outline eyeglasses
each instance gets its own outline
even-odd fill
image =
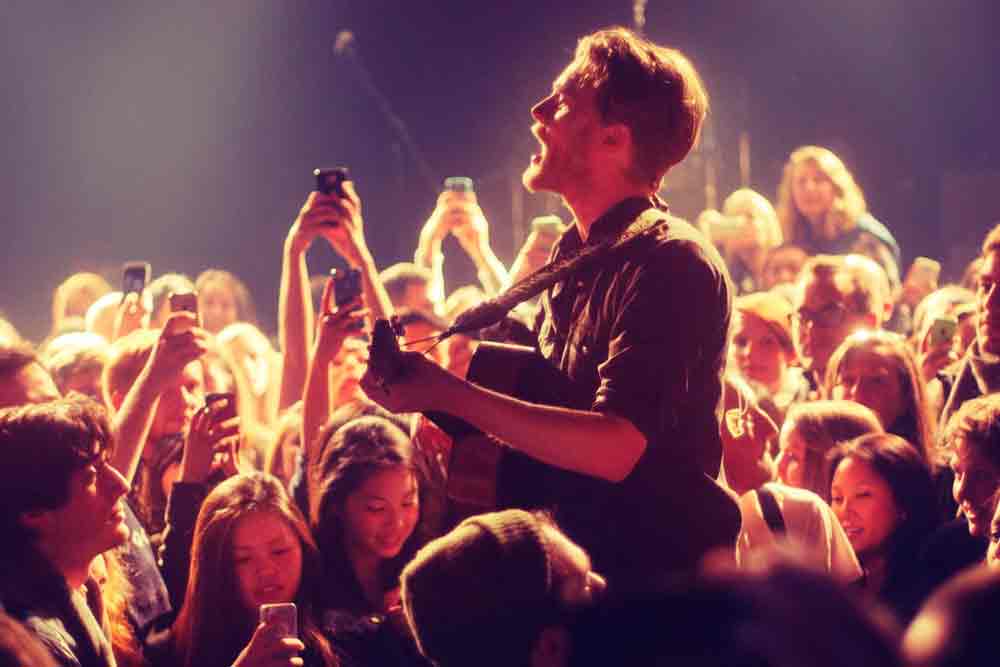
[[[804,308],[800,308],[792,314],[792,323],[799,326],[811,321],[814,325],[826,328],[835,327],[842,324],[848,312],[846,307],[838,303],[831,303],[819,310],[812,310]]]

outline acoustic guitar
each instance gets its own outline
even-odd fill
[[[452,415],[440,412],[428,412],[424,415],[445,432],[453,441],[447,468],[446,492],[450,514],[456,519],[506,507],[547,507],[551,505],[552,475],[578,476],[572,473],[557,471],[512,449],[493,436]],[[571,392],[571,384],[565,376],[530,347],[484,341],[479,343],[471,361],[466,379],[480,386],[531,402],[562,406]],[[388,387],[406,372],[397,337],[402,333],[395,324],[385,320],[375,322],[370,349],[369,366],[380,381]]]

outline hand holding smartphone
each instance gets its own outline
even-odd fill
[[[314,169],[313,173],[316,179],[316,190],[325,195],[335,195],[341,197],[346,196],[343,186],[344,181],[350,180],[350,176],[347,167],[340,166],[331,168],[320,168]]]
[[[262,604],[259,610],[260,622],[266,625],[274,635],[283,638],[298,638],[297,625],[297,609],[295,603],[280,603],[276,604]]]
[[[124,297],[131,293],[135,293],[141,296],[150,279],[151,271],[151,266],[149,262],[139,261],[131,261],[123,264],[122,273],[122,285],[121,290]]]
[[[197,294],[193,292],[182,292],[178,293],[171,293],[169,297],[170,312],[191,312],[195,317],[195,322],[192,324],[187,321],[179,322],[174,325],[174,334],[185,333],[195,326],[200,326],[200,319],[198,316],[198,307]]]

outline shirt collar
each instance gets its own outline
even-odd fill
[[[588,245],[596,244],[611,238],[617,237],[643,212],[651,207],[655,207],[666,212],[667,208],[660,198],[655,197],[631,197],[623,200],[607,211],[592,224],[587,241]]]

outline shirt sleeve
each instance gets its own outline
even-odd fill
[[[715,409],[721,391],[720,370],[728,327],[729,309],[725,278],[714,269],[695,241],[672,241],[656,249],[641,264],[637,263],[605,307],[612,309],[607,359],[598,366],[599,384],[592,407],[596,411],[613,413],[628,419],[650,439],[656,434],[680,428],[680,424],[701,418],[711,420],[716,430]]]

